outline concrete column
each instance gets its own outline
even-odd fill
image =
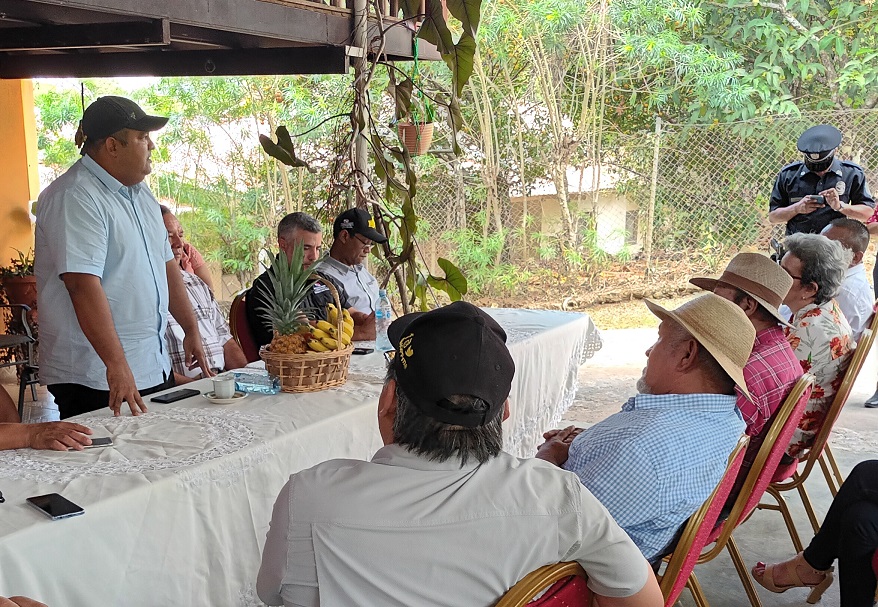
[[[6,265],[12,257],[17,258],[16,248],[25,252],[34,245],[33,226],[30,219],[30,202],[37,198],[39,191],[37,140],[34,106],[33,88],[31,80],[0,80],[0,141],[3,147],[2,161],[0,165],[0,265]]]

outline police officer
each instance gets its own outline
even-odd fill
[[[799,233],[818,233],[833,220],[842,216],[866,222],[872,215],[875,203],[867,186],[863,169],[854,163],[837,159],[835,154],[842,139],[842,132],[830,125],[817,125],[806,130],[798,139],[797,148],[803,155],[803,160],[791,163],[782,169],[777,178],[771,195],[769,209],[769,220],[773,224],[786,222],[786,234]],[[825,201],[821,203],[814,195],[824,196]]]

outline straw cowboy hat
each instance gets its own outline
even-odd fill
[[[741,308],[730,301],[712,293],[707,293],[682,305],[674,310],[670,311],[649,300],[644,301],[652,313],[662,320],[673,320],[685,328],[715,359],[728,374],[747,398],[751,398],[744,379],[743,370],[750,356],[756,336],[755,328]]]
[[[689,282],[707,291],[713,291],[720,281],[743,291],[753,298],[777,319],[782,325],[791,326],[777,309],[793,285],[793,279],[786,271],[768,257],[758,253],[739,253],[729,263],[719,279],[701,278],[692,278]]]

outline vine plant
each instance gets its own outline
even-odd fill
[[[463,89],[473,72],[482,0],[425,0],[425,12],[421,13],[421,0],[400,0],[401,19],[385,25],[378,0],[370,0],[370,21],[377,23],[376,34],[368,43],[367,61],[357,77],[349,113],[350,129],[341,134],[340,146],[345,152],[338,157],[345,166],[331,166],[334,191],[356,190],[358,199],[371,203],[373,215],[388,239],[379,249],[390,268],[385,284],[393,275],[406,313],[416,304],[422,310],[428,308],[431,289],[445,292],[453,302],[467,294],[467,282],[462,272],[449,260],[440,257],[437,263],[445,275],[435,275],[424,269],[417,256],[417,236],[419,217],[416,210],[417,178],[409,152],[397,142],[394,132],[374,119],[368,85],[379,68],[387,70],[389,81],[387,92],[395,102],[397,118],[406,115],[412,103],[412,95],[418,84],[391,63],[384,60],[384,36],[390,28],[418,24],[416,37],[436,46],[451,73],[451,87],[432,96],[422,89],[419,93],[447,112],[454,152],[460,154],[457,135],[462,123],[459,102]],[[265,152],[287,166],[314,169],[296,155],[293,140],[285,126],[276,129],[276,141],[260,134],[260,142]],[[355,149],[361,135],[371,148],[373,172],[369,175],[357,168]],[[445,18],[444,7],[456,21],[460,34],[456,41]],[[397,73],[403,75],[398,82]]]

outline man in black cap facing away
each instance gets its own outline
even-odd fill
[[[507,417],[514,366],[503,329],[489,315],[464,301],[428,312],[405,315],[392,323],[388,335],[395,349],[378,403],[378,429],[385,444],[370,461],[331,460],[291,476],[275,503],[257,582],[257,595],[269,605],[358,605],[459,607],[493,605],[516,582],[538,567],[563,561],[578,561],[589,575],[589,585],[604,607],[658,607],[664,604],[654,576],[636,546],[574,475],[538,459],[518,459],[502,451],[502,420]]]
[[[55,398],[62,418],[109,406],[117,416],[124,399],[134,415],[147,411],[141,397],[174,385],[170,359],[164,341],[167,312],[171,313],[184,330],[184,357],[189,369],[198,364],[206,375],[210,375],[195,316],[170,246],[158,203],[143,181],[151,171],[150,154],[155,147],[149,134],[165,126],[167,118],[147,115],[136,103],[120,96],[99,97],[85,110],[76,139],[83,157],[41,193],[36,206],[35,263],[40,313],[41,378]]]
[[[833,126],[824,124],[811,127],[800,136],[797,143],[798,150],[803,153],[803,160],[791,163],[782,169],[777,178],[770,198],[769,219],[773,224],[786,222],[786,234],[801,233],[818,233],[833,220],[842,217],[866,221],[871,217],[875,203],[867,186],[863,169],[856,164],[836,158],[836,152],[842,139],[842,133]]]

